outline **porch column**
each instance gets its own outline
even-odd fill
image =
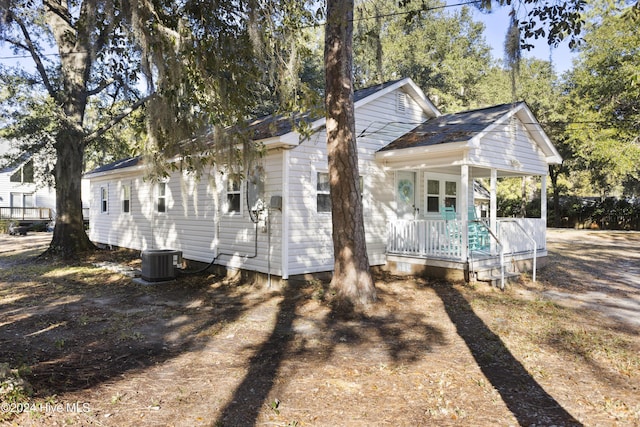
[[[460,203],[460,207],[458,211],[460,213],[461,229],[463,230],[461,234],[462,240],[461,245],[463,249],[462,252],[462,261],[466,262],[468,258],[468,224],[469,190],[469,166],[465,164],[461,166],[461,196],[459,199]]]
[[[541,217],[544,221],[545,227],[546,229],[547,209],[547,176],[542,174],[541,179]]]
[[[498,235],[497,226],[497,169],[491,169],[490,182],[490,228],[493,233],[497,236]],[[496,253],[496,242],[491,238],[491,253],[494,254]]]

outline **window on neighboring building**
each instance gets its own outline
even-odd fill
[[[122,211],[125,213],[130,213],[131,190],[131,189],[130,185],[126,184],[122,186]]]
[[[101,207],[100,210],[103,214],[104,213],[108,212],[108,188],[106,187],[101,187],[100,192]]]
[[[227,213],[241,213],[241,178],[237,175],[232,174],[228,176],[226,187],[227,209]]]
[[[10,207],[19,208],[30,208],[35,207],[35,195],[32,193],[15,193],[11,192],[10,195]]]
[[[30,194],[24,194],[23,197],[23,207],[27,208],[31,208],[35,207],[35,198],[33,193],[28,193]]]
[[[30,160],[22,166],[12,174],[10,178],[10,182],[21,183],[34,183],[34,171],[33,162],[34,161]]]
[[[160,213],[164,213],[167,211],[166,196],[166,183],[164,182],[159,182],[157,185],[157,212]]]

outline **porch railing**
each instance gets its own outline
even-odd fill
[[[462,249],[461,222],[456,220],[399,220],[388,223],[388,238],[387,253],[409,255],[419,257],[426,257],[456,259],[462,259]]]
[[[462,259],[462,249],[461,222],[457,220],[437,220],[399,220],[388,222],[387,249],[388,253],[430,258]],[[534,247],[538,251],[546,248],[546,223],[545,219],[527,218],[510,218],[506,219],[498,219],[498,236],[505,254],[510,254],[534,251]],[[535,240],[535,247],[531,242]]]
[[[32,220],[52,220],[51,208],[31,207],[0,207],[0,219]]]
[[[532,239],[535,241],[535,245],[538,250],[546,248],[546,220],[539,218],[503,218],[498,220],[498,235],[504,243],[504,249],[505,253],[515,253],[528,252],[533,250]]]

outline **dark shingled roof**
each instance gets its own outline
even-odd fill
[[[4,173],[16,171],[20,167],[24,164],[31,158],[31,154],[27,153],[23,153],[17,158],[12,161],[4,167],[5,168],[0,169],[0,173]],[[2,160],[1,156],[0,158],[0,162]]]
[[[321,109],[317,109],[315,113],[311,112],[300,114],[292,118],[284,115],[270,115],[257,119],[249,124],[249,134],[253,140],[258,140],[280,136],[292,131],[295,123],[296,125],[302,122],[310,123],[321,118]],[[358,90],[354,92],[354,103],[359,101],[367,97],[396,83],[403,79],[398,79]]]
[[[461,142],[470,140],[477,134],[485,129],[520,103],[516,104],[504,104],[486,108],[444,115],[427,120],[406,134],[400,137],[378,151],[383,151],[418,147],[422,147],[454,142]]]
[[[105,172],[113,170],[125,168],[135,166],[140,163],[142,160],[141,156],[136,156],[136,157],[120,160],[111,163],[97,168],[91,171],[86,173],[87,175],[96,173]]]
[[[274,137],[281,136],[292,131],[294,123],[298,124],[302,121],[310,123],[322,117],[320,115],[307,112],[299,115],[293,118],[282,115],[272,115],[257,119],[248,124],[248,130],[250,137],[254,140],[259,140]],[[138,164],[142,161],[141,156],[132,158],[121,160],[102,166],[87,173],[87,175],[115,170],[134,166]],[[355,91],[354,94],[354,102],[357,102],[367,97],[396,83],[403,79],[398,79]]]

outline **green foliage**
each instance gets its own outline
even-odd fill
[[[597,228],[615,230],[640,230],[640,202],[629,199],[611,197],[600,200],[572,196],[564,198],[560,200],[560,207],[561,225],[565,227],[582,228]],[[550,212],[550,219],[553,219],[553,213]]]
[[[406,7],[398,6],[391,2],[380,0],[367,0],[357,2],[354,35],[354,81],[356,86],[365,86],[402,77],[411,77],[443,111],[455,111],[479,105],[474,102],[481,89],[480,84],[485,76],[490,74],[491,62],[490,50],[482,35],[483,25],[473,21],[470,10],[465,7],[452,13],[445,12],[441,7],[444,3],[437,0],[423,2],[423,11],[407,15],[407,11],[416,5],[411,4]],[[373,19],[380,16],[385,18]]]
[[[23,364],[15,369],[11,369],[7,363],[0,363],[0,403],[4,404],[11,403],[20,403],[27,402],[30,396],[34,393],[29,383],[24,380],[23,376],[30,374],[30,368]],[[4,421],[10,418],[12,414],[11,412],[0,412],[0,421]]]
[[[640,179],[640,147],[637,142],[640,129],[640,39],[636,23],[624,17],[626,9],[624,2],[595,4],[585,37],[585,43],[580,49],[579,58],[570,77],[569,95],[571,100],[568,108],[571,125],[567,130],[567,138],[575,154],[576,168],[589,172],[592,184],[604,194],[621,193],[623,183],[631,183]],[[633,184],[627,188],[634,189]]]

